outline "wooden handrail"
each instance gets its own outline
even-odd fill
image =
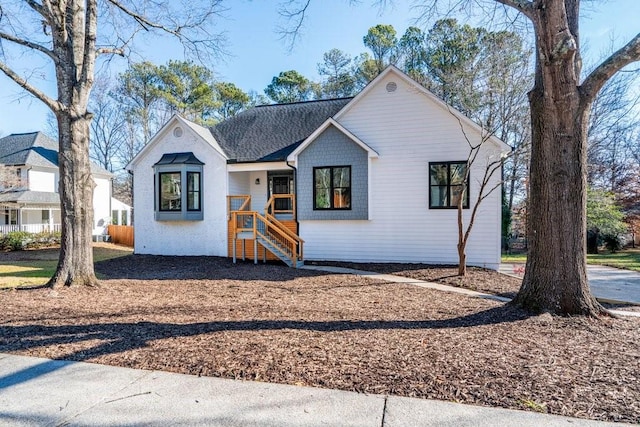
[[[251,197],[251,195],[230,195],[228,196],[227,197],[227,202],[228,212],[235,211],[248,211],[250,207]],[[244,199],[243,203],[242,203],[238,209],[232,209],[232,208],[231,204],[233,199]]]
[[[286,214],[292,214],[294,220],[296,217],[296,213],[295,194],[272,194],[271,196],[265,205],[264,212],[274,215],[277,213]],[[291,204],[291,209],[281,210],[276,211],[275,206],[275,199],[289,199]]]
[[[281,234],[282,234],[285,239],[292,243],[297,245],[298,241],[295,237],[291,237],[287,232],[291,232],[286,227],[270,222],[266,217],[256,212],[256,216],[264,222],[269,227],[274,229]]]
[[[271,223],[273,223],[277,225],[283,231],[292,238],[304,243],[304,240],[302,239],[295,233],[289,229],[277,219],[277,218],[270,214],[266,213],[265,216],[269,221]]]
[[[268,241],[275,240],[284,248],[284,255],[291,260],[294,266],[297,265],[297,261],[303,259],[303,248],[304,240],[300,238],[297,234],[290,230],[273,215],[267,212],[263,215],[255,211],[243,210],[231,210],[229,213],[231,221],[231,233],[234,235],[244,232],[248,232],[252,234],[254,240],[260,237]],[[259,228],[258,220],[265,226],[261,232],[262,224]],[[247,227],[249,219],[251,222],[251,226]],[[246,204],[246,200],[241,207],[242,209]],[[244,197],[242,196],[227,196],[230,197]],[[229,201],[229,208],[231,206]]]

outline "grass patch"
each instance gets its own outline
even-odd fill
[[[527,254],[525,253],[522,253],[518,254],[502,254],[501,261],[501,262],[506,263],[522,263],[526,262],[527,258]]]
[[[24,286],[40,285],[45,284],[55,271],[57,265],[57,261],[26,261],[0,262],[0,288],[8,288]]]
[[[50,279],[56,270],[59,254],[59,249],[37,249],[25,251],[12,252],[11,255],[17,255],[15,260],[0,261],[0,289],[5,288],[13,288],[26,286],[43,285]],[[101,244],[93,246],[94,262],[98,262],[129,255],[132,253],[131,249],[113,245]]]
[[[625,249],[615,253],[603,252],[599,254],[587,254],[587,264],[608,266],[618,268],[635,271],[640,271],[640,249],[635,248],[633,249]],[[525,263],[527,259],[527,254],[502,254],[502,263]]]
[[[640,249],[627,249],[614,253],[609,253],[591,254],[587,255],[587,262],[590,264],[594,264],[607,266],[630,270],[636,271],[640,271]]]

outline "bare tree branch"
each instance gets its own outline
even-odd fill
[[[530,0],[495,0],[496,2],[512,7],[531,19],[533,16],[534,2]]]
[[[16,73],[3,62],[0,62],[0,70],[8,77],[21,87],[43,102],[54,112],[59,110],[63,107],[59,103],[48,96],[43,92],[29,83],[23,78]]]
[[[90,88],[93,85],[95,62],[97,54],[96,47],[97,17],[97,1],[90,1],[85,3],[86,11],[84,14],[85,18],[84,40],[82,66],[82,81],[87,82]]]
[[[282,16],[292,25],[278,28],[278,31],[281,35],[280,39],[287,41],[287,47],[290,52],[295,45],[298,38],[300,36],[306,15],[307,10],[312,0],[304,0],[301,6],[293,8],[290,5],[298,3],[294,0],[288,0],[285,5],[281,6],[278,12]]]
[[[192,19],[179,23],[175,22],[175,27],[171,27],[154,20],[126,6],[120,0],[107,0],[107,2],[136,21],[141,28],[147,31],[151,29],[155,29],[176,37],[185,47],[186,51],[192,52],[195,56],[202,60],[206,55],[220,55],[225,53],[224,49],[221,43],[224,39],[224,35],[215,35],[208,32],[206,22],[214,15],[220,14],[223,10],[216,7],[220,5],[220,0],[210,0],[208,3],[209,7],[199,13],[194,13],[191,17]],[[189,32],[192,30],[198,30],[206,35],[205,37],[199,38]]]
[[[3,32],[0,32],[0,39],[6,40],[34,50],[36,50],[46,55],[55,60],[55,56],[53,52],[49,49],[39,44],[26,40],[14,36]]]
[[[47,11],[43,5],[37,3],[33,0],[25,0],[26,3],[34,10],[44,17],[48,15]]]
[[[114,55],[125,56],[125,50],[121,48],[111,47],[102,47],[96,49],[96,55],[109,54]]]
[[[591,72],[583,82],[580,88],[581,97],[583,101],[588,103],[593,101],[605,83],[617,72],[627,65],[640,60],[640,32],[623,47],[614,53]]]

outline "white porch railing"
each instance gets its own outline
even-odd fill
[[[47,224],[24,224],[22,225],[0,225],[0,235],[7,234],[11,232],[20,231],[32,233],[53,232],[61,232],[61,224],[55,224],[51,225]]]

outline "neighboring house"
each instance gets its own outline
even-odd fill
[[[61,218],[60,201],[58,190],[59,175],[58,162],[58,143],[40,132],[13,134],[0,139],[0,163],[5,175],[0,181],[0,234],[18,230],[31,232],[60,231]],[[112,187],[112,174],[104,169],[92,164],[92,174],[95,182],[93,206],[94,210],[94,234],[104,234],[105,226],[110,223],[112,216],[129,219],[130,208],[111,197]]]
[[[208,255],[264,259],[281,258],[290,265],[299,265],[301,260],[333,260],[363,262],[384,262],[457,263],[457,202],[469,152],[467,138],[475,144],[483,140],[481,127],[451,108],[395,67],[389,67],[354,98],[262,106],[251,109],[208,129],[174,115],[127,167],[134,174],[135,252],[142,254],[181,255]],[[501,204],[499,188],[482,202],[467,248],[468,264],[497,269],[500,261]],[[487,140],[470,172],[470,189],[464,202],[466,219],[470,216],[469,203],[477,197],[478,181],[489,158],[493,160],[511,149],[493,136]],[[491,185],[499,184],[501,174],[497,172]]]

